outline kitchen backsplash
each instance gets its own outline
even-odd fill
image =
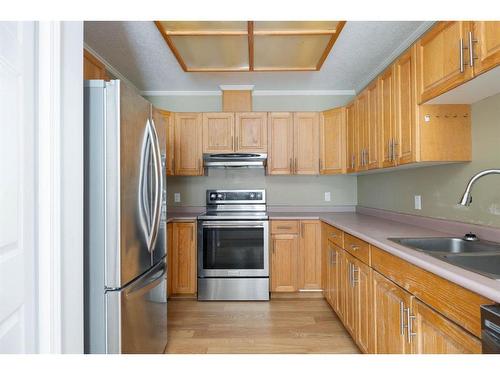
[[[462,207],[457,204],[471,176],[484,169],[493,168],[500,168],[500,93],[472,105],[472,138],[473,162],[411,169],[377,174],[358,176],[358,204],[363,206],[446,219],[491,226],[500,227],[500,176],[495,175],[485,177],[476,183],[472,191],[473,201],[471,207]],[[422,210],[414,210],[414,195],[420,195],[422,199]]]
[[[205,206],[205,193],[207,189],[231,189],[264,188],[267,192],[267,200],[269,205],[325,206],[348,206],[356,204],[357,189],[355,176],[265,176],[262,169],[245,169],[235,170],[211,169],[208,176],[190,177],[173,176],[167,178],[168,200],[169,206]],[[175,203],[173,197],[176,192],[181,193],[181,203]],[[331,192],[331,201],[325,201],[325,192]]]

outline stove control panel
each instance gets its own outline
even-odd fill
[[[207,204],[222,203],[265,203],[265,190],[207,190]]]

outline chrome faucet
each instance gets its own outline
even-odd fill
[[[459,203],[460,205],[465,206],[470,206],[472,199],[471,190],[475,182],[482,177],[487,175],[494,174],[500,174],[500,169],[488,169],[490,170],[485,170],[478,173],[472,177],[467,185],[466,189]]]

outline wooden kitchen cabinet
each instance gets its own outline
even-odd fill
[[[167,297],[170,297],[172,295],[173,287],[172,289],[173,283],[173,223],[171,222],[167,224]]]
[[[295,174],[304,175],[312,175],[319,174],[319,114],[316,112],[295,112],[293,116],[294,118],[294,170]]]
[[[357,155],[357,147],[356,124],[356,115],[355,100],[346,106],[346,164],[346,172],[351,173],[356,171]]]
[[[300,225],[299,252],[299,290],[317,290],[321,289],[321,232],[320,222],[316,220],[301,220]]]
[[[417,299],[413,299],[410,318],[412,322],[411,326],[412,340],[412,345],[413,353],[420,354],[459,354],[472,353],[477,354],[481,353],[481,342],[476,338],[457,325],[453,323],[437,312]]]
[[[381,157],[381,163],[384,168],[394,166],[395,162],[393,154],[395,140],[397,137],[395,120],[394,85],[394,70],[392,65],[378,77],[379,96],[380,126],[379,126]]]
[[[343,285],[344,289],[344,299],[345,303],[344,310],[344,317],[343,322],[346,329],[355,340],[356,336],[356,292],[355,285],[353,281],[353,270],[355,267],[355,259],[351,255],[344,253],[341,271],[344,281]]]
[[[378,81],[377,79],[369,85],[366,90],[368,96],[366,109],[367,113],[366,117],[367,121],[367,130],[368,134],[366,158],[367,168],[370,169],[375,169],[380,167],[380,134],[379,125],[380,121],[379,106],[379,96]]]
[[[421,38],[416,42],[417,54],[418,80],[418,104],[423,103],[465,82],[473,77],[473,72],[468,63],[468,34],[471,29],[471,22],[467,21],[447,21],[445,22],[440,22],[429,31]]]
[[[197,278],[196,271],[197,267],[196,246],[196,222],[174,222],[172,226],[172,288],[171,290],[172,294],[194,294],[197,290]]]
[[[345,139],[346,135],[346,121],[345,108],[338,108],[322,112],[320,118],[320,134],[319,138],[320,142],[320,174],[334,174],[345,173],[346,161]]]
[[[196,176],[203,174],[202,155],[202,113],[175,113],[174,142],[174,171],[175,175]]]
[[[267,139],[267,112],[237,112],[235,118],[236,152],[244,152],[267,153],[268,146]]]
[[[368,164],[366,161],[366,154],[369,148],[368,116],[367,106],[368,102],[368,94],[366,90],[365,90],[356,98],[355,105],[356,118],[355,123],[355,137],[357,138],[356,159],[356,171],[363,171],[368,169]]]
[[[273,234],[271,237],[271,272],[270,276],[271,286],[271,292],[296,292],[298,289],[298,255],[299,249],[298,234],[294,233],[289,233],[287,234]]]
[[[378,273],[374,271],[372,274],[373,300],[373,308],[372,306],[374,326],[373,332],[374,342],[374,352],[378,354],[409,354],[412,352],[411,347],[407,340],[405,332],[405,309],[411,305],[412,296],[407,292]]]
[[[354,290],[355,328],[355,340],[361,350],[365,353],[373,353],[373,325],[372,302],[372,272],[370,267],[357,259],[354,259],[353,264],[352,276]]]
[[[473,43],[473,48],[472,52],[477,59],[474,59],[473,66],[475,76],[476,75],[484,72],[499,65],[500,65],[500,21],[473,21],[473,32],[470,38],[478,41]]]
[[[88,51],[85,48],[83,51],[83,58],[84,80],[100,79],[101,80],[110,80],[106,70],[104,64]]]
[[[288,175],[293,174],[294,146],[293,113],[289,112],[272,112],[268,114],[268,134],[269,148],[267,166],[267,173],[271,175]]]
[[[416,104],[416,66],[415,62],[416,58],[415,53],[416,49],[412,47],[400,57],[394,64],[394,97],[395,121],[394,150],[394,158],[397,165],[410,163],[417,161],[416,148],[416,140],[417,136],[416,131],[416,124],[418,113],[418,107]]]
[[[165,163],[167,177],[168,176],[174,175],[174,130],[172,118],[172,113],[168,111],[158,109],[153,106],[153,119],[157,127],[166,129],[166,158]]]
[[[203,138],[203,153],[229,153],[235,151],[234,119],[235,117],[234,113],[221,112],[219,113],[203,113],[202,140]]]

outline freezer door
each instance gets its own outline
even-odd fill
[[[167,343],[167,295],[166,272],[166,263],[162,261],[150,271],[120,291],[110,291],[106,292],[107,322],[107,353],[115,353],[132,354],[137,353],[150,354],[163,353]]]

